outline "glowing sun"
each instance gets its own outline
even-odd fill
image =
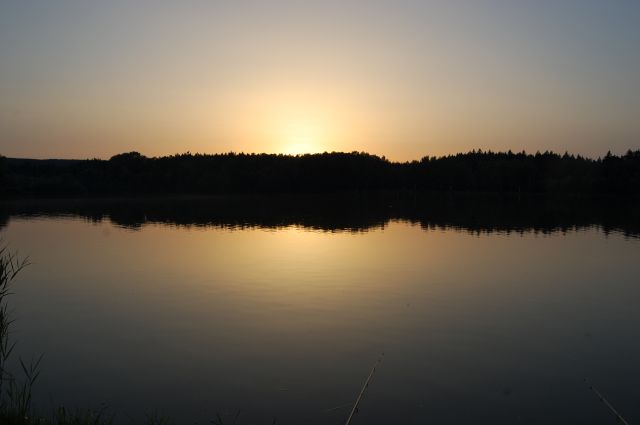
[[[319,152],[322,150],[322,145],[324,141],[324,135],[321,127],[309,121],[297,121],[286,126],[283,132],[282,143],[282,152],[286,154],[294,155]]]

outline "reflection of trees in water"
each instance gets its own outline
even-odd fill
[[[111,199],[36,201],[9,202],[0,206],[0,227],[5,226],[11,217],[56,216],[77,216],[96,222],[108,219],[116,225],[132,229],[151,223],[181,226],[238,228],[253,227],[275,228],[294,225],[326,231],[364,231],[385,226],[392,220],[410,221],[424,228],[450,228],[479,233],[486,232],[562,232],[599,225],[606,232],[622,232],[630,236],[640,235],[640,205],[615,198],[597,198],[571,197],[557,198],[541,196],[507,197],[495,195],[417,195],[401,194],[309,196],[242,196],[201,198]]]

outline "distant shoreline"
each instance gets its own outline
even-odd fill
[[[422,193],[439,192],[452,193],[546,194],[561,195],[607,195],[635,198],[640,194],[640,151],[630,151],[618,157],[609,153],[603,158],[593,159],[573,155],[548,152],[532,154],[507,152],[476,151],[441,157],[425,157],[418,161],[399,163],[362,152],[292,155],[231,153],[214,155],[188,154],[149,158],[136,152],[120,154],[108,160],[38,160],[0,157],[0,198],[86,198],[183,196],[188,197],[243,194],[307,194],[403,192]]]

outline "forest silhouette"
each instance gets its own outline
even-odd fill
[[[602,158],[594,159],[568,154],[495,152],[478,150],[460,154],[438,157],[425,157],[420,160],[400,163],[362,152],[342,153],[337,152],[299,155],[230,153],[209,155],[189,153],[150,158],[136,152],[118,154],[107,160],[43,160],[0,157],[0,196],[5,198],[32,197],[93,197],[135,195],[184,195],[361,192],[392,191],[539,193],[607,194],[637,196],[640,191],[640,149],[618,156],[608,153]]]

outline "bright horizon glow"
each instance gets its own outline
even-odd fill
[[[266,144],[271,146],[276,153],[295,155],[321,152],[326,151],[336,132],[336,119],[329,112],[332,108],[316,104],[312,107],[302,107],[303,101],[295,99],[284,101],[275,96],[266,96],[270,100],[263,108],[268,112],[264,114],[264,123],[259,125],[269,129],[265,139]],[[261,114],[253,114],[258,117]]]
[[[319,129],[308,123],[304,122],[300,122],[298,123],[292,123],[286,130],[284,138],[285,142],[282,149],[283,153],[293,155],[318,152],[322,150],[320,147],[321,137]]]
[[[327,151],[365,151],[399,162],[478,149],[498,151],[567,151],[592,157],[640,148],[640,85],[637,77],[640,73],[640,2],[583,0],[515,2],[499,0],[361,0],[345,1],[241,0],[158,2],[153,0],[98,2],[71,0],[44,2],[28,0],[1,3],[0,17],[0,155],[39,158],[107,158],[120,152],[137,151],[151,157],[186,152],[218,153],[232,151],[300,154]]]

